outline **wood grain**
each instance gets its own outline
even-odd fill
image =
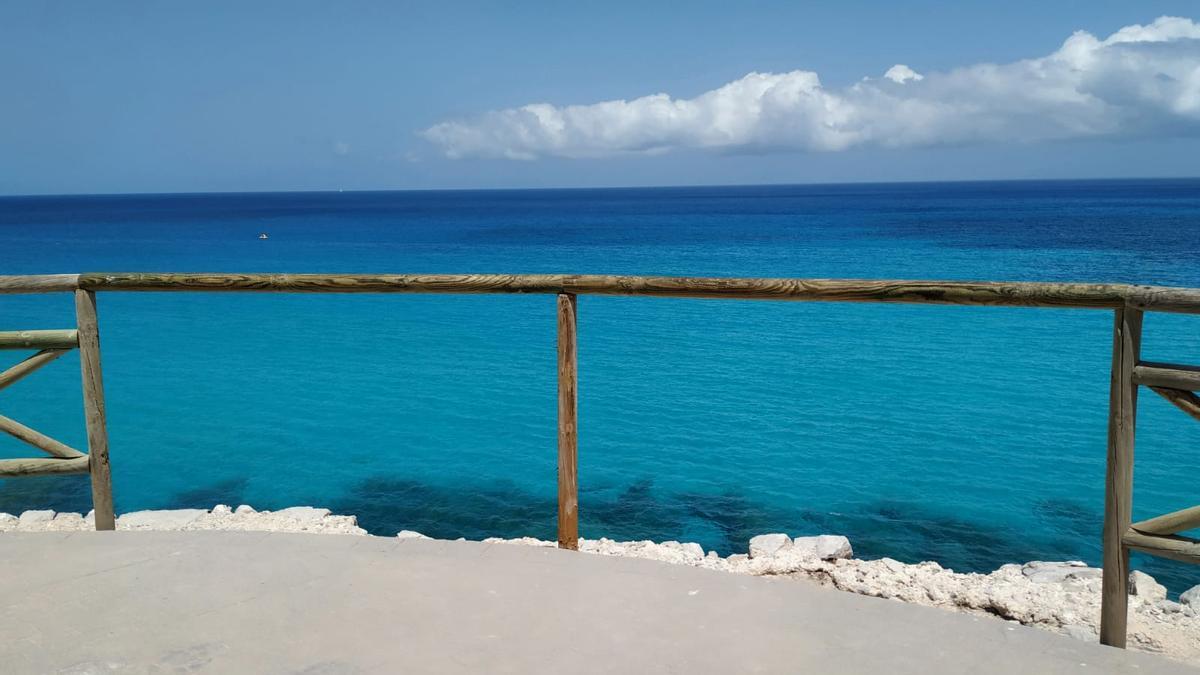
[[[1144,534],[1159,535],[1170,535],[1196,528],[1200,528],[1200,506],[1194,506],[1133,524],[1131,528]]]
[[[46,458],[27,458],[0,460],[0,477],[36,476],[41,475],[87,473],[89,469],[89,459],[86,455],[81,457],[72,459]]]
[[[79,334],[79,343],[84,411],[88,441],[95,526],[97,530],[115,530],[115,517],[112,494],[110,462],[100,357],[100,347],[95,295],[91,291],[77,290],[75,294],[76,315]]]
[[[556,293],[672,297],[762,299],[779,300],[1047,307],[1114,308],[1126,306],[1172,312],[1200,313],[1200,289],[1083,283],[754,278],[721,278],[552,274],[528,275],[442,274],[420,275],[269,274],[86,273],[79,276],[79,287],[95,291],[197,291],[469,293]]]
[[[1133,366],[1139,361],[1143,312],[1134,308],[1122,308],[1115,311],[1110,391],[1105,507],[1103,530],[1103,568],[1100,643],[1124,649],[1126,644],[1129,564],[1129,551],[1122,538],[1131,525],[1133,465],[1138,385],[1133,381]]]
[[[1153,535],[1145,534],[1129,528],[1123,539],[1123,544],[1128,547],[1157,556],[1194,564],[1200,564],[1200,540],[1174,535]]]
[[[84,454],[56,440],[1,414],[0,416],[0,431],[20,440],[55,457],[65,459],[83,458]]]
[[[1146,386],[1191,391],[1200,390],[1200,367],[1185,365],[1145,362],[1141,362],[1134,369],[1133,376],[1137,383]]]
[[[49,363],[57,359],[70,350],[62,349],[51,349],[41,351],[31,356],[0,373],[0,391],[10,386]]]
[[[77,346],[77,331],[72,329],[64,329],[62,330],[41,330],[7,331],[0,332],[0,348],[9,350],[18,349],[71,349]]]
[[[53,292],[67,292],[75,290],[78,285],[79,274],[61,274],[59,275],[0,275],[0,294],[46,293]]]
[[[558,371],[558,543],[560,548],[578,550],[577,421],[577,297],[569,294],[560,294],[557,299]]]

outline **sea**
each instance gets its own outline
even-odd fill
[[[580,528],[584,537],[694,541],[723,555],[745,551],[750,536],[769,532],[846,534],[858,556],[933,561],[962,572],[1033,560],[1100,561],[1112,312],[1088,310],[599,297],[578,301]],[[107,272],[545,273],[834,278],[1119,282],[1200,287],[1200,179],[531,190],[274,193],[0,197],[0,274]],[[556,480],[555,297],[548,295],[339,295],[110,292],[97,298],[117,511],[249,504],[260,510],[311,504],[357,516],[363,528],[383,536],[406,528],[441,538],[554,537]],[[1139,402],[1134,519],[1200,504],[1200,424],[1145,390]],[[73,353],[0,393],[0,412],[76,447],[85,448],[77,356]],[[0,511],[91,509],[86,476],[0,480]],[[1200,316],[1147,314],[1143,354],[1149,360],[1200,364]],[[72,328],[74,306],[69,294],[0,296],[0,330]],[[1200,568],[1135,554],[1134,564],[1178,592],[1200,582]],[[36,456],[37,452],[4,437],[0,457]],[[0,367],[24,356],[4,351]]]

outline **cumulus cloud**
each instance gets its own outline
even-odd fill
[[[634,99],[565,106],[539,103],[489,112],[473,119],[444,121],[420,133],[450,158],[478,157],[532,159],[545,156],[590,157],[627,153],[656,153],[685,148],[749,152],[784,150],[838,151],[860,146],[907,147],[984,142],[1027,142],[1088,137],[1126,137],[1200,134],[1200,24],[1186,18],[1162,17],[1150,24],[1127,26],[1103,39],[1083,31],[1074,33],[1051,55],[1003,64],[978,64],[943,72],[920,73],[899,63],[878,78],[868,77],[848,87],[825,88],[816,72],[754,73],[687,100],[661,93]]]

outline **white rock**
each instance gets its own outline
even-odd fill
[[[1183,605],[1198,609],[1200,609],[1200,585],[1197,585],[1179,595],[1179,602]]]
[[[703,549],[698,543],[691,542],[681,544],[680,548],[682,552],[697,558],[702,558],[706,555]]]
[[[20,521],[18,517],[7,513],[0,513],[0,532],[13,530],[18,526]]]
[[[293,519],[300,521],[305,522],[319,521],[332,513],[329,509],[306,506],[297,506],[283,509],[274,513],[278,516]]]
[[[1052,562],[1042,561],[1031,561],[1021,567],[1021,573],[1033,583],[1062,583],[1066,581],[1075,581],[1102,577],[1102,570],[1098,568],[1091,568],[1081,561]]]
[[[181,530],[209,512],[203,509],[176,509],[174,510],[149,510],[133,512],[121,515],[117,520],[118,528],[123,529],[174,530]]]
[[[20,526],[27,527],[42,523],[47,523],[53,520],[56,512],[52,510],[30,510],[22,513],[19,519]]]
[[[214,506],[210,513],[214,516],[229,516],[234,512],[230,506],[222,504],[219,504]]]
[[[1166,614],[1173,614],[1182,612],[1184,608],[1183,604],[1164,599],[1154,603],[1154,607],[1158,610]]]
[[[246,504],[242,504],[237,507],[234,512],[235,514],[242,515],[254,514],[257,513],[254,508]]]
[[[780,533],[774,533],[759,535],[751,538],[749,542],[749,557],[752,559],[772,556],[782,550],[790,548],[793,544],[792,540],[788,535]]]
[[[793,540],[792,547],[805,557],[822,560],[848,559],[853,557],[853,551],[849,541],[846,537],[838,535],[818,535],[820,536],[800,537]]]
[[[415,531],[405,530],[401,530],[396,536],[400,539],[429,539],[429,537],[425,535]]]
[[[1167,594],[1167,589],[1156,581],[1153,577],[1143,572],[1136,570],[1129,574],[1129,593],[1151,603],[1166,599]]]

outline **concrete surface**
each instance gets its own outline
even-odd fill
[[[784,579],[754,578],[635,559],[596,556],[532,547],[432,540],[227,532],[112,532],[0,534],[0,669],[5,673],[445,673],[920,673],[1196,673],[1192,668],[1162,658],[1102,647],[1001,621],[844,593]]]

